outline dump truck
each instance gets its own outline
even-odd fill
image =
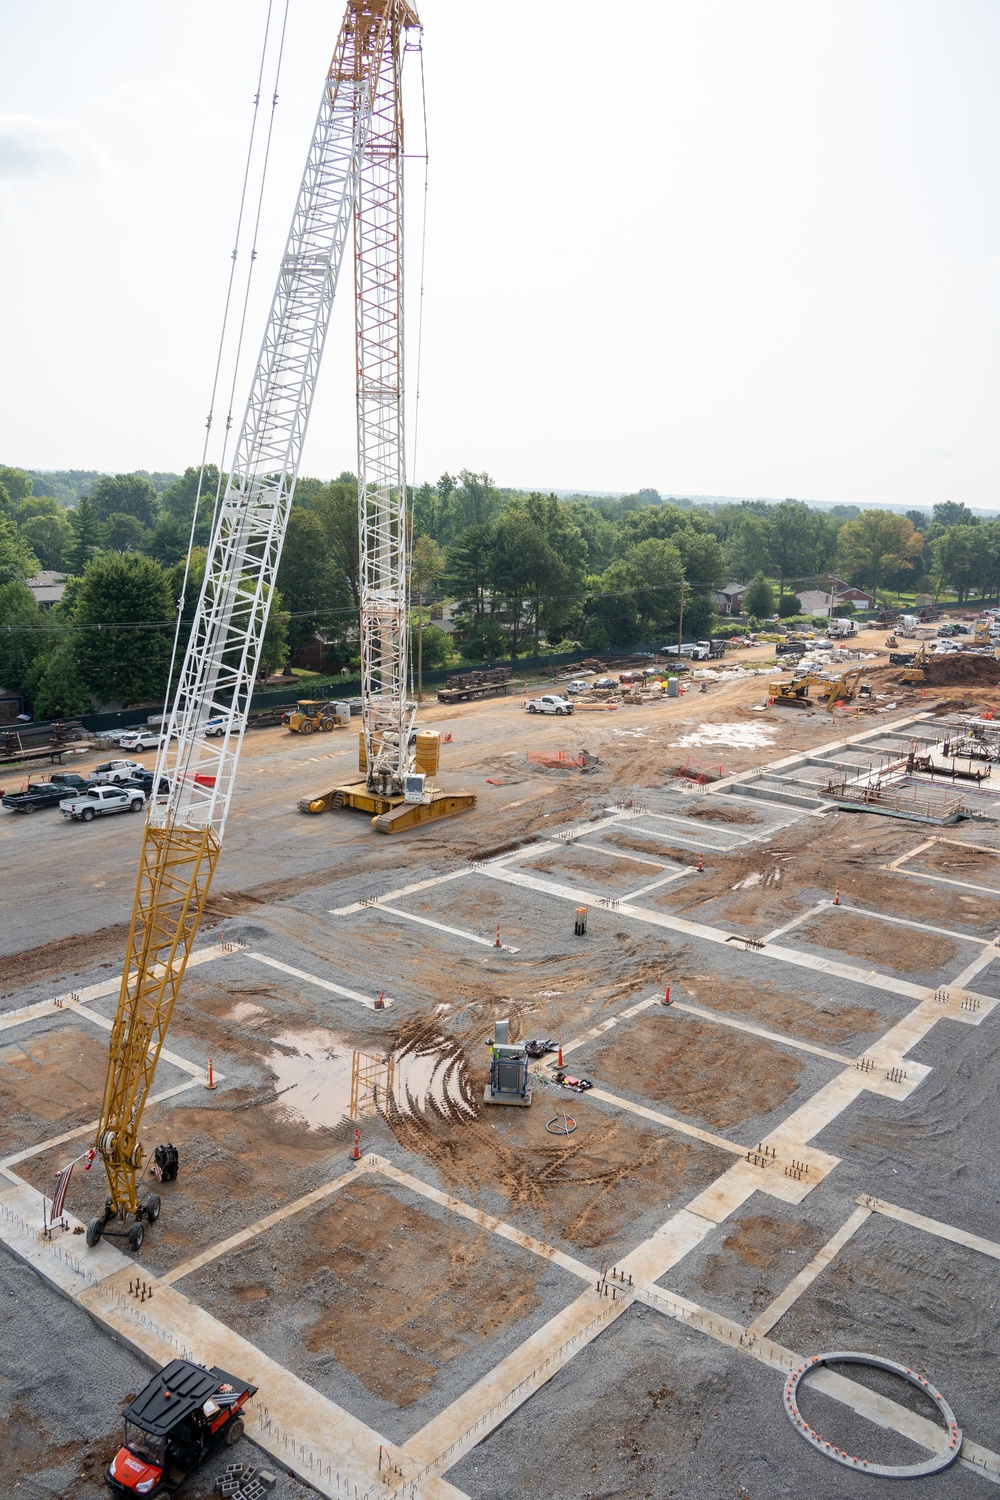
[[[310,734],[316,731],[329,732],[348,723],[350,719],[350,711],[347,705],[328,700],[298,700],[296,707],[287,714],[287,726],[292,733]]]
[[[216,1367],[209,1368],[185,1359],[175,1359],[158,1372],[124,1410],[124,1441],[105,1473],[105,1483],[114,1496],[164,1498],[172,1494],[217,1448],[234,1446],[244,1434],[243,1409],[259,1388]]]

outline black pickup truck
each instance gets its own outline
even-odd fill
[[[152,770],[139,770],[120,784],[124,790],[135,788],[141,789],[148,798],[152,793],[154,774]],[[166,776],[161,775],[159,782],[159,795],[166,795],[170,789],[170,783]]]
[[[2,806],[12,811],[22,813],[32,813],[40,809],[57,805],[63,800],[78,794],[88,786],[88,781],[74,773],[54,773],[46,782],[29,782],[26,791],[2,795]]]

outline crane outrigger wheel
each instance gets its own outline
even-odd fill
[[[134,1249],[159,1212],[159,1199],[136,1193],[144,1155],[138,1137],[145,1104],[219,857],[316,383],[341,270],[353,261],[356,331],[362,734],[366,793],[376,795],[375,824],[390,832],[475,805],[473,796],[425,790],[413,725],[415,707],[408,690],[408,559],[403,384],[402,60],[407,50],[419,50],[420,22],[407,0],[348,0],[332,61],[323,81],[319,110],[245,413],[234,451],[220,466],[229,476],[215,516],[198,603],[177,680],[156,764],[143,838],[123,976],[110,1041],[108,1070],[95,1144],[111,1189],[104,1214],[89,1223],[88,1244],[110,1234],[126,1235]]]

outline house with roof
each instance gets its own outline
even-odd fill
[[[723,616],[740,614],[742,612],[743,600],[749,585],[745,583],[740,584],[732,583],[724,588],[714,591],[712,598],[719,614]]]
[[[26,580],[26,585],[33,595],[39,607],[47,610],[60,601],[65,590],[67,574],[51,570],[42,570],[34,577]]]
[[[872,594],[859,587],[850,584],[832,575],[823,575],[819,582],[824,587],[816,588],[816,578],[795,580],[789,585],[801,600],[804,613],[829,613],[832,590],[834,610],[850,602],[856,609],[868,610],[875,608],[875,599]]]

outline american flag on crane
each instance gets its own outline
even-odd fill
[[[65,1201],[71,1177],[76,1163],[74,1161],[57,1173],[55,1190],[53,1196],[50,1223],[54,1223],[58,1219],[63,1217]]]

